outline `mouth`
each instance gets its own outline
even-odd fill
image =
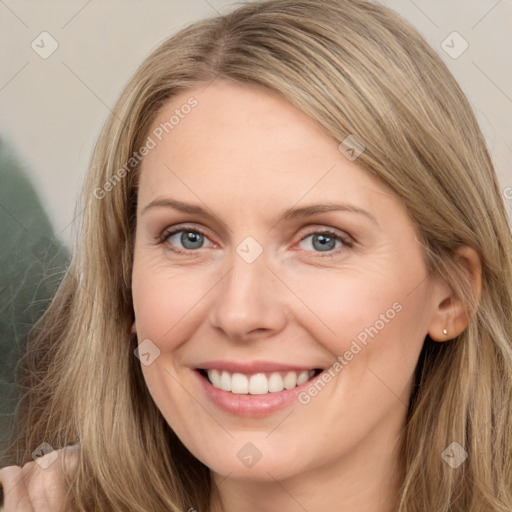
[[[276,393],[293,389],[313,379],[323,371],[322,369],[316,369],[297,371],[284,371],[262,372],[249,374],[241,373],[233,373],[225,370],[215,369],[203,369],[199,368],[195,370],[215,388],[236,395],[262,395]]]

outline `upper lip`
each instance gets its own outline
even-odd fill
[[[212,369],[223,370],[232,373],[236,373],[251,374],[267,372],[290,371],[295,371],[297,372],[313,370],[319,368],[311,365],[293,365],[284,363],[267,361],[239,362],[220,360],[215,361],[209,361],[202,363],[197,366],[197,370],[208,370]]]

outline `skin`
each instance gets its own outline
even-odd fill
[[[76,473],[78,465],[78,447],[70,446],[47,454],[32,462],[27,462],[22,468],[18,466],[9,466],[0,469],[0,482],[3,486],[4,504],[1,510],[5,512],[63,512],[71,510],[71,501],[67,495],[68,489],[66,485],[64,474],[68,473],[71,477]]]
[[[415,229],[398,197],[339,152],[337,142],[297,109],[273,93],[217,79],[212,85],[183,92],[161,110],[153,129],[166,120],[193,95],[199,103],[144,160],[140,180],[133,277],[134,327],[140,341],[148,338],[162,351],[152,364],[142,367],[149,390],[163,415],[192,454],[208,466],[219,485],[212,497],[211,510],[238,511],[292,511],[298,510],[391,511],[403,469],[397,454],[397,440],[404,423],[415,366],[426,334],[440,341],[456,336],[468,323],[464,310],[445,283],[428,279]],[[244,418],[222,411],[205,396],[192,370],[205,360],[226,359],[238,361],[268,360],[328,369],[364,328],[371,325],[397,301],[403,308],[308,405],[297,404],[263,418]],[[280,213],[287,208],[327,202],[348,202],[369,212],[377,222],[350,211],[325,212],[305,219],[280,220]],[[310,235],[327,227],[356,240],[352,248],[338,242],[327,258]],[[162,206],[144,209],[151,201],[168,197],[208,208],[220,221]],[[198,228],[205,232],[202,248],[183,247],[179,233],[158,244],[161,233],[185,223],[188,231]],[[250,235],[264,248],[260,257],[249,264],[236,253],[236,246]],[[237,452],[249,441],[263,454],[257,464],[247,469],[236,456]],[[462,249],[462,261],[476,272],[478,261],[469,249]],[[176,255],[170,248],[186,251]]]
[[[442,343],[458,335],[469,322],[462,305],[443,280],[429,280],[413,225],[398,197],[338,151],[338,142],[286,101],[270,92],[217,79],[213,84],[182,92],[161,109],[152,129],[161,125],[192,96],[199,102],[144,159],[140,176],[133,278],[134,326],[139,342],[149,338],[161,353],[150,365],[140,365],[150,393],[167,421],[194,456],[208,466],[218,487],[212,494],[210,512],[333,510],[348,512],[392,512],[403,470],[397,449],[411,391],[413,373],[426,335]],[[193,370],[204,360],[269,361],[328,369],[365,328],[373,325],[397,302],[402,308],[306,406],[297,402],[285,409],[259,418],[241,417],[218,409],[205,395]],[[22,468],[13,466],[0,470],[6,496],[5,512],[57,511],[63,508],[63,482],[56,463],[46,471],[31,461]],[[368,212],[375,220],[351,211],[332,211],[292,220],[279,219],[283,209],[327,202],[349,203]],[[206,234],[202,248],[185,250],[179,234],[162,241],[162,233],[187,223],[186,231],[201,229]],[[156,199],[171,198],[204,207],[219,220],[163,207],[143,208]],[[460,248],[460,261],[473,274],[475,295],[480,293],[480,261],[472,249]],[[248,235],[254,238],[264,251],[253,263],[247,263],[235,250]],[[262,453],[260,461],[248,469],[236,454],[249,441]],[[353,245],[337,242],[325,253],[316,239],[324,229],[331,229]]]

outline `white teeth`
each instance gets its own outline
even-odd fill
[[[207,370],[208,378],[214,387],[237,394],[263,394],[279,392],[285,389],[288,390],[305,383],[315,375],[315,370],[303,371],[298,373],[294,371],[283,373],[277,372],[273,372],[268,376],[264,373],[260,373],[254,374],[249,377],[245,374],[237,373],[232,374],[226,371],[220,371],[215,369]]]
[[[285,377],[283,380],[284,388],[288,389],[288,390],[293,388],[296,387],[297,383],[297,376],[296,372],[289,372]]]
[[[300,373],[299,372],[297,379],[297,385],[300,385],[308,381],[309,379],[309,373],[308,371],[304,371]]]
[[[231,381],[231,392],[237,394],[248,394],[249,388],[249,383],[248,378],[244,374],[238,373],[233,373]]]
[[[283,380],[280,374],[276,372],[275,372],[270,375],[270,377],[268,380],[268,390],[271,392],[278,392],[283,390],[284,389]]]
[[[223,371],[221,377],[220,385],[219,387],[224,390],[229,391],[231,391],[231,378],[230,374],[226,371]]]
[[[256,374],[251,376],[249,382],[249,394],[266,394],[269,390],[267,377],[263,374],[259,373],[261,374]]]
[[[214,369],[215,370],[211,370],[208,374],[212,383],[215,387],[220,387],[221,385],[221,380],[220,376],[219,371]]]

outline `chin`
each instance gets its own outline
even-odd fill
[[[233,450],[233,457],[226,457],[226,453],[222,453],[222,457],[211,461],[211,453],[208,454],[208,460],[203,461],[211,471],[223,477],[228,477],[231,479],[252,481],[269,482],[287,479],[297,474],[300,469],[297,464],[297,457],[286,457],[284,453],[272,451],[272,455],[262,452],[259,459],[256,451],[254,451],[252,461],[249,454],[253,448],[249,446],[245,445],[245,449],[237,450]]]

